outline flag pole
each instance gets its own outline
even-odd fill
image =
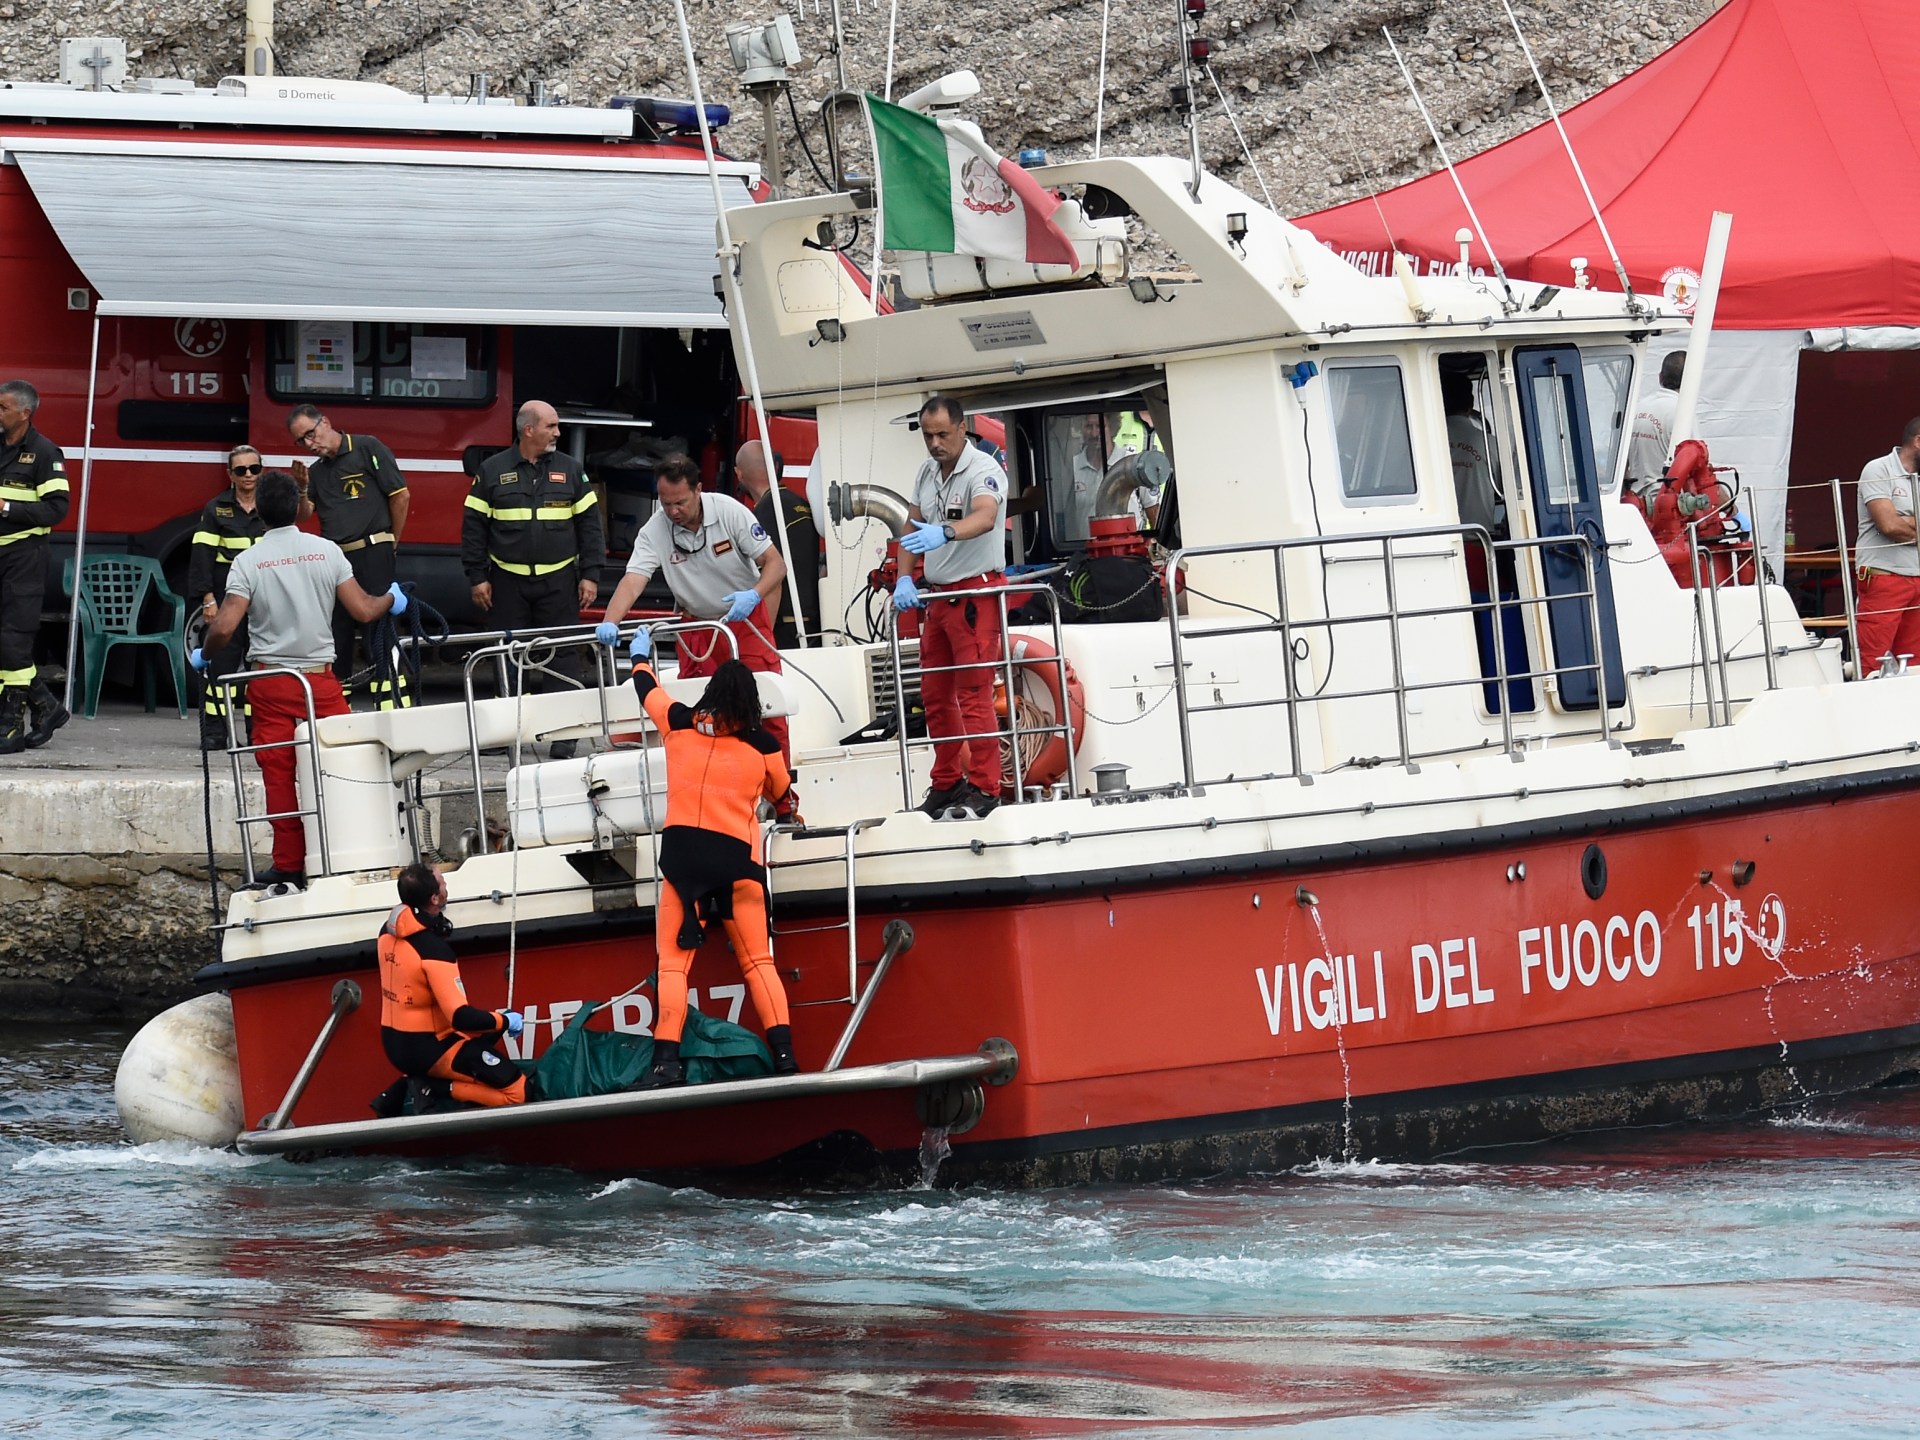
[[[759,429],[764,461],[769,472],[776,528],[774,536],[787,571],[789,592],[792,598],[798,649],[808,649],[808,623],[792,557],[782,498],[783,478],[774,471],[772,439],[761,390],[747,318],[741,301],[735,264],[737,254],[722,196],[716,155],[706,113],[684,0],[673,0],[716,213],[719,243],[717,254],[729,318],[737,322],[736,332],[754,416]],[[777,616],[779,605],[777,599],[772,609]]]

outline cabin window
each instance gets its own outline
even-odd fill
[[[1555,508],[1570,507],[1581,500],[1579,477],[1573,448],[1572,417],[1567,413],[1566,393],[1559,373],[1534,375],[1531,380],[1535,413],[1539,417],[1540,437],[1541,487],[1547,504]]]
[[[1417,491],[1401,369],[1396,363],[1328,365],[1327,375],[1328,392],[1343,498],[1361,504],[1414,497]]]
[[[1505,485],[1507,468],[1499,394],[1495,387],[1492,356],[1483,352],[1455,352],[1437,357],[1453,480],[1460,521],[1484,526],[1497,541],[1508,537]]]
[[[1630,352],[1624,351],[1582,349],[1581,358],[1597,473],[1603,490],[1613,490],[1619,478],[1619,468],[1632,398],[1633,361]]]
[[[291,403],[364,402],[385,405],[485,405],[494,399],[494,354],[491,328],[471,325],[346,322],[303,320],[269,324],[268,387],[273,400]]]

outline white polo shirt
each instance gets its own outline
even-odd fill
[[[731,593],[755,588],[761,576],[758,561],[773,542],[746,506],[728,496],[703,491],[701,525],[698,533],[678,528],[664,510],[658,510],[639,531],[626,572],[646,578],[662,571],[679,608],[695,618],[718,619],[725,611],[724,597]]]
[[[950,477],[942,478],[938,463],[930,457],[921,466],[914,484],[914,502],[924,519],[935,524],[956,524],[970,513],[975,498],[985,495],[997,505],[992,526],[979,536],[948,542],[925,555],[924,574],[933,585],[949,584],[1005,569],[1007,546],[1004,524],[1007,486],[1006,474],[993,458],[969,443],[963,450]]]
[[[351,567],[338,545],[289,525],[268,530],[262,539],[235,557],[227,578],[227,593],[248,600],[249,664],[258,667],[317,668],[335,660],[332,620],[337,588],[353,575]]]
[[[1894,540],[1883,534],[1873,522],[1868,507],[1870,500],[1883,499],[1891,501],[1897,517],[1911,517],[1915,511],[1914,495],[1915,476],[1904,470],[1897,449],[1865,465],[1860,477],[1856,504],[1858,524],[1855,558],[1857,565],[1906,576],[1920,575],[1920,553],[1912,542]]]

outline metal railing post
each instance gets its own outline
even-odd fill
[[[1402,767],[1417,769],[1411,757],[1403,659],[1400,634],[1394,559],[1391,535],[1380,539],[1390,641],[1390,653],[1394,692],[1395,715]]]
[[[1167,613],[1170,629],[1171,684],[1175,700],[1185,787],[1191,788],[1196,782],[1190,724],[1191,718],[1185,683],[1185,665],[1177,603],[1177,579],[1187,551],[1183,549],[1169,555],[1166,565]]]
[[[1829,480],[1836,523],[1836,543],[1838,551],[1849,651],[1853,657],[1856,678],[1865,678],[1864,663],[1859,653],[1856,598],[1852,565],[1849,559],[1843,497],[1840,478],[1836,475]]]
[[[888,922],[883,931],[883,947],[875,972],[856,1004],[853,1012],[822,1069],[827,1072],[837,1070],[856,1036],[872,1003],[894,960],[913,945],[915,937],[913,927],[903,919],[893,919]]]
[[[270,1131],[285,1129],[290,1123],[293,1112],[345,1016],[357,1009],[363,1000],[359,984],[350,979],[342,979],[333,986],[331,994],[331,1008],[328,1016],[278,1107],[264,1120],[259,1128]]]

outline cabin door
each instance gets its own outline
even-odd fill
[[[1540,568],[1546,597],[1547,627],[1561,708],[1569,710],[1594,709],[1600,703],[1595,667],[1596,630],[1609,708],[1624,705],[1626,694],[1586,394],[1578,349],[1570,345],[1517,348],[1512,356],[1536,534],[1543,540],[1584,537],[1589,544],[1544,544],[1540,550]],[[1589,545],[1593,563],[1592,607],[1587,601]]]

